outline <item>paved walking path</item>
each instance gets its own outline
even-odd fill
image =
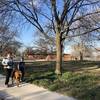
[[[64,96],[60,94],[53,92],[51,92],[41,87],[39,87],[35,85],[27,83],[22,83],[20,87],[12,86],[14,87],[8,87],[10,88],[5,87],[4,82],[5,77],[1,75],[0,76],[0,98],[1,98],[0,100],[76,100],[71,97],[65,96]]]

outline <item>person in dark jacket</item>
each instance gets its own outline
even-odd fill
[[[14,65],[13,59],[11,53],[8,53],[6,58],[3,59],[2,64],[3,65],[6,72],[6,77],[5,84],[8,88],[9,87],[9,83],[8,85],[9,81],[9,80],[11,76],[13,68],[13,63]]]
[[[18,63],[18,68],[21,72],[22,74],[21,81],[24,81],[25,67],[25,64],[23,56],[20,60],[19,65]]]

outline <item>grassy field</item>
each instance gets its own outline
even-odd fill
[[[100,62],[82,61],[84,62],[74,61],[71,61],[67,62],[63,62],[63,72],[62,76],[56,76],[54,72],[55,68],[55,62],[28,62],[27,61],[25,70],[26,72],[25,77],[25,81],[30,83],[35,84],[39,86],[41,86],[50,90],[51,91],[55,91],[62,94],[72,96],[78,99],[79,100],[100,100]]]

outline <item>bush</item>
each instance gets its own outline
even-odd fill
[[[72,72],[65,72],[64,74],[63,72],[61,79],[65,81],[66,81],[71,78],[73,77],[73,76]]]
[[[55,91],[58,90],[60,85],[58,84],[54,84],[50,85],[48,89],[51,91]]]
[[[43,79],[39,81],[39,86],[42,86],[46,88],[50,85],[50,81],[47,79]]]

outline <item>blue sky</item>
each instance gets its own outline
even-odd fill
[[[30,28],[25,28],[21,31],[20,36],[21,37],[17,39],[22,43],[23,43],[22,47],[18,50],[21,52],[23,52],[27,46],[28,47],[29,47],[33,45],[33,41],[35,37],[33,37],[33,33],[34,33],[32,29]]]
[[[22,43],[26,46],[30,46],[28,45],[32,44],[32,42],[35,37],[33,37],[33,33],[34,34],[32,29],[30,28],[28,29],[26,29],[23,31],[22,32],[20,35],[20,39]]]
[[[19,50],[22,52],[25,48],[26,47],[30,46],[28,47],[33,46],[34,46],[33,40],[34,42],[36,39],[35,34],[34,36],[34,31],[31,26],[31,28],[30,28],[27,29],[27,28],[23,30],[21,34],[20,35],[20,42],[24,43],[23,44],[23,47]],[[71,53],[71,47],[70,46],[66,46],[65,50],[63,51],[66,53]],[[35,27],[33,27],[33,28],[34,28]]]

